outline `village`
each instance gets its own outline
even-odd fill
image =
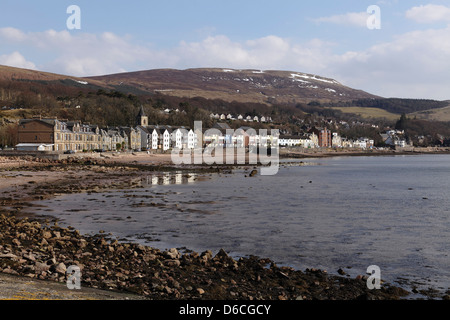
[[[175,126],[150,124],[142,106],[136,118],[136,125],[132,127],[111,127],[101,128],[97,125],[85,124],[78,121],[72,121],[54,118],[35,117],[20,120],[18,126],[18,143],[14,149],[18,151],[27,152],[43,151],[69,154],[92,151],[100,152],[113,151],[145,151],[151,153],[165,153],[175,149],[193,150],[197,148],[214,147],[255,147],[319,149],[325,148],[369,150],[375,148],[374,140],[366,137],[362,137],[356,140],[345,138],[325,127],[312,127],[297,134],[283,134],[276,130],[256,130],[251,127],[252,123],[259,122],[272,122],[270,117],[247,117],[228,115],[211,114],[211,118],[217,121],[211,128]],[[399,130],[390,130],[381,135],[385,144],[394,148],[405,148],[410,146],[403,137],[404,132]],[[233,131],[227,121],[243,120],[249,124]]]

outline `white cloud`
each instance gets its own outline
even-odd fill
[[[36,65],[33,63],[29,61],[27,61],[23,55],[16,51],[10,54],[0,55],[0,64],[3,65],[20,68],[29,69],[36,69]]]
[[[25,33],[17,29],[11,28],[0,28],[0,41],[17,46],[33,50],[37,50],[42,54],[46,54],[49,60],[44,62],[39,66],[47,71],[56,72],[76,76],[83,76],[103,74],[115,72],[123,72],[129,67],[133,67],[135,63],[150,60],[152,56],[152,52],[147,48],[133,44],[129,37],[121,37],[112,33],[106,32],[98,35],[86,33],[73,34],[66,30],[61,31],[49,30],[41,32],[33,32]]]
[[[26,37],[26,35],[21,31],[15,28],[9,27],[5,27],[7,28],[0,28],[0,37],[6,41],[17,42],[23,41]]]
[[[444,29],[417,31],[406,33],[389,42],[378,44],[360,52],[351,52],[335,57],[335,62],[330,67],[330,72],[337,76],[350,86],[362,88],[372,93],[387,96],[399,96],[413,98],[432,98],[445,100],[450,98],[448,90],[450,63],[450,43],[445,40],[450,38],[450,26]]]
[[[411,8],[406,13],[406,17],[417,22],[422,23],[445,22],[450,22],[450,8],[442,5],[426,4],[428,5],[423,5]]]
[[[172,53],[174,62],[178,68],[199,67],[228,67],[242,69],[254,68],[257,69],[298,69],[305,72],[322,71],[326,64],[327,58],[331,44],[317,39],[304,44],[300,44],[294,43],[288,39],[281,38],[273,35],[243,42],[234,42],[226,36],[221,35],[219,36],[209,37],[200,42],[193,42],[189,43],[183,42]]]
[[[352,12],[340,15],[335,15],[327,17],[322,17],[311,20],[317,23],[330,23],[334,24],[361,27],[367,27],[367,20],[370,15],[366,12]]]
[[[28,61],[19,52],[24,52],[21,47],[36,51],[41,56],[45,56],[47,60],[38,64],[40,70],[76,76],[86,76],[158,68],[170,68],[215,67],[246,69],[272,69],[287,70],[310,73],[333,78],[349,86],[384,96],[420,98],[450,99],[448,90],[450,63],[450,41],[450,26],[445,29],[416,31],[400,35],[389,42],[381,43],[361,51],[349,51],[342,54],[333,53],[334,44],[316,39],[303,43],[273,35],[245,41],[235,41],[224,35],[209,36],[199,42],[182,42],[171,49],[156,49],[150,45],[137,45],[133,38],[106,32],[101,34],[77,33],[50,30],[42,32],[27,33],[11,28],[0,28],[0,42],[20,47],[16,52],[0,55],[0,63],[19,67],[36,69],[35,63]]]

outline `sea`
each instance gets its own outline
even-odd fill
[[[431,289],[444,292],[450,288],[450,155],[402,155],[398,156],[369,156],[298,159],[282,159],[277,174],[272,176],[248,175],[253,167],[236,168],[228,172],[200,174],[184,172],[157,173],[142,177],[140,188],[64,195],[40,202],[35,214],[57,217],[60,225],[69,225],[86,234],[103,232],[121,241],[132,241],[162,249],[176,248],[187,251],[224,250],[235,258],[253,256],[269,258],[279,266],[288,266],[301,270],[309,268],[322,269],[333,275],[340,269],[348,277],[367,274],[368,266],[378,266],[384,281],[408,289]]]

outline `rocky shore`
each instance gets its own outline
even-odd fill
[[[318,299],[322,300],[335,299],[398,299],[408,294],[405,290],[387,285],[383,286],[381,290],[369,290],[366,285],[366,277],[351,279],[329,275],[326,271],[311,269],[304,272],[285,267],[278,267],[272,261],[255,257],[232,259],[223,249],[214,255],[210,250],[200,253],[187,251],[183,253],[174,248],[166,251],[131,243],[121,243],[101,234],[94,236],[84,236],[72,228],[63,228],[55,224],[50,226],[27,218],[20,219],[12,215],[1,214],[0,219],[0,227],[2,231],[0,239],[0,272],[38,279],[66,282],[67,277],[66,272],[68,267],[75,265],[81,268],[81,285],[86,287],[129,292],[144,296],[150,299],[250,299],[278,300],[299,299]]]
[[[215,253],[208,251],[200,253],[181,248],[162,251],[158,249],[133,243],[126,243],[111,238],[104,232],[93,236],[83,235],[72,227],[62,228],[56,222],[22,213],[27,207],[27,202],[43,199],[62,193],[85,192],[97,192],[101,189],[139,186],[139,178],[146,173],[161,170],[162,166],[135,166],[117,163],[109,164],[100,160],[84,159],[80,160],[65,160],[55,163],[41,163],[37,166],[21,166],[2,170],[2,192],[0,218],[0,272],[28,278],[65,283],[67,278],[67,269],[71,266],[78,266],[81,271],[81,286],[136,294],[147,299],[164,300],[182,299],[195,300],[392,300],[407,298],[410,293],[403,289],[384,283],[380,290],[368,290],[366,282],[367,276],[363,275],[353,278],[328,274],[325,270],[309,269],[302,271],[286,267],[280,267],[268,258],[250,257],[234,259],[223,250]],[[39,180],[37,176],[44,174],[45,178]]]

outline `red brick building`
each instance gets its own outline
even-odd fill
[[[319,128],[313,127],[309,132],[309,133],[313,133],[317,135],[318,137],[318,141],[319,147],[331,147],[332,145],[332,132],[326,128]]]

